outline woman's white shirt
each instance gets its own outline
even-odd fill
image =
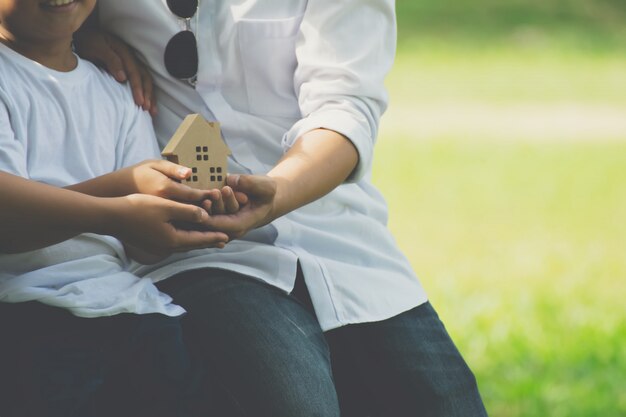
[[[393,62],[395,51],[395,23],[394,2],[390,0],[284,0],[280,1],[232,0],[200,0],[199,10],[189,23],[198,40],[199,60],[198,81],[195,90],[183,81],[172,78],[165,69],[163,55],[167,42],[186,25],[168,10],[166,0],[102,0],[99,5],[101,23],[133,46],[153,70],[158,90],[159,113],[154,122],[161,147],[167,142],[185,115],[199,112],[208,119],[220,121],[224,138],[234,154],[228,165],[230,172],[266,174],[302,134],[315,128],[325,128],[339,132],[351,140],[359,152],[359,164],[349,180],[326,196],[283,217],[220,250],[207,249],[173,256],[155,266],[136,265],[135,272],[159,281],[184,270],[211,267],[229,269],[257,278],[286,291],[293,287],[297,261],[301,266],[322,328],[329,329],[352,323],[383,320],[425,302],[427,297],[406,259],[398,249],[386,226],[387,209],[383,198],[370,182],[373,151],[380,117],[386,108],[387,96],[382,82]]]

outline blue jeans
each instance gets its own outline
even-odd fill
[[[124,314],[100,318],[79,318],[64,310],[33,302],[13,304],[0,303],[0,417],[172,417],[180,414],[180,407],[190,374],[189,355],[183,343],[179,318],[173,318],[157,314],[139,315]]]
[[[194,358],[204,368],[204,378],[196,381],[196,392],[188,402],[190,416],[246,417],[393,417],[416,416],[467,417],[487,416],[478,391],[475,379],[429,302],[385,321],[347,326],[324,333],[318,323],[300,273],[293,293],[289,294],[256,280],[229,271],[204,269],[185,273],[169,279],[158,285],[189,311],[183,320],[183,333]]]

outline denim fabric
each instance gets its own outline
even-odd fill
[[[271,286],[229,271],[213,270],[199,270],[170,278],[158,287],[173,297],[174,302],[186,308],[188,313],[183,319],[183,331],[194,360],[205,365],[205,379],[192,400],[191,414],[195,417],[206,416],[233,417],[280,417],[339,416],[339,408],[331,372],[329,348],[317,320],[298,300]]]
[[[229,271],[204,269],[185,273],[158,284],[162,290],[174,297],[174,301],[189,310],[183,321],[183,331],[194,358],[204,369],[203,385],[196,384],[196,392],[189,401],[191,416],[250,417],[401,417],[406,416],[477,417],[486,415],[473,375],[448,335],[432,306],[428,303],[385,321],[347,326],[323,333],[314,315],[312,306],[301,277],[297,278],[295,291],[290,295],[264,283]]]
[[[402,314],[380,322],[351,325],[330,331],[326,335],[331,348],[334,374],[340,399],[342,417],[416,417],[475,417],[487,415],[478,391],[475,378],[452,341],[430,303],[426,303]]]
[[[190,367],[188,354],[182,342],[180,319],[157,314],[139,315],[123,314],[109,317],[88,319],[76,317],[63,310],[32,302],[15,304],[0,303],[0,329],[2,336],[0,347],[0,416],[5,417],[98,417],[102,416],[133,417],[176,416],[186,382],[189,378]]]

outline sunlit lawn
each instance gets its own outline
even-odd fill
[[[390,227],[425,285],[434,304],[478,378],[490,415],[497,417],[537,416],[564,417],[626,416],[626,156],[626,106],[626,55],[610,54],[596,55],[519,49],[518,53],[506,49],[463,51],[439,45],[401,50],[397,65],[388,83],[393,101],[376,150],[374,180],[386,196],[390,206]],[[562,108],[574,108],[571,123],[581,128],[568,129],[568,114]],[[480,123],[471,123],[475,111]],[[550,124],[553,115],[560,123]],[[520,111],[529,113],[516,119]]]

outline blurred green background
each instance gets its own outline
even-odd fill
[[[626,179],[626,0],[398,0],[399,42],[397,62],[387,81],[392,103],[383,119],[375,156],[374,181],[385,192],[390,208],[390,227],[423,282],[435,307],[476,375],[491,417],[545,416],[556,417],[626,416]]]

